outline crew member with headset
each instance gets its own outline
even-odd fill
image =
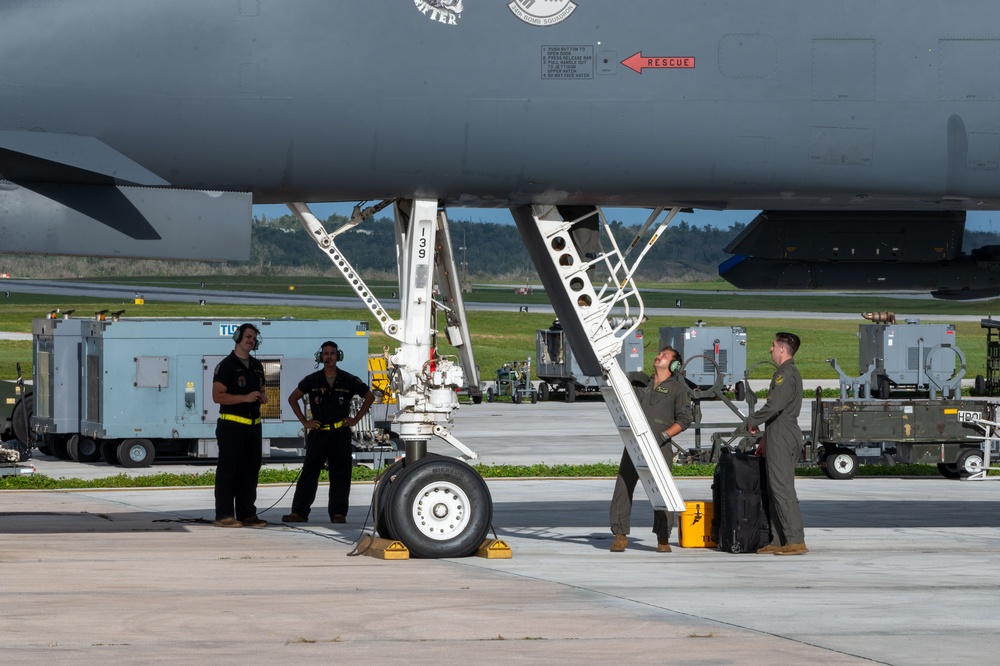
[[[322,369],[306,376],[287,398],[291,408],[307,432],[306,455],[292,501],[292,512],[282,517],[284,523],[307,522],[316,495],[319,477],[324,462],[328,464],[330,480],[328,511],[332,523],[345,523],[348,511],[353,463],[351,430],[368,411],[375,398],[369,386],[358,377],[338,368],[338,362],[343,360],[343,353],[334,341],[325,341],[316,355],[316,362],[322,364]],[[349,416],[353,396],[362,396],[364,401],[354,417]],[[299,403],[307,395],[312,417],[307,419]]]
[[[682,360],[678,351],[670,346],[664,346],[654,360],[654,373],[652,378],[643,372],[631,372],[627,374],[632,384],[650,428],[660,446],[660,451],[669,466],[673,459],[671,439],[690,426],[693,420],[692,405],[686,388],[680,380],[678,373],[682,366]],[[629,453],[625,451],[622,457],[612,499],[610,511],[611,530],[614,536],[611,552],[623,552],[627,547],[634,490],[639,478]],[[657,536],[657,552],[671,552],[669,540],[674,521],[673,513],[657,509],[654,513],[653,531]]]
[[[216,513],[215,526],[231,528],[245,527],[264,528],[268,523],[258,517],[255,505],[259,472],[262,462],[262,444],[261,405],[268,403],[263,364],[250,353],[260,348],[260,332],[253,324],[243,323],[234,333],[235,348],[214,370],[212,399],[219,405],[219,416],[216,431],[219,450],[215,489]]]

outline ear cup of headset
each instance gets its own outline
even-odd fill
[[[314,359],[316,364],[322,364],[322,347],[314,353]],[[337,350],[337,358],[338,362],[342,362],[344,359],[344,353],[339,347],[335,347]]]
[[[669,364],[668,368],[671,374],[677,373],[681,369],[682,365],[680,361],[675,359]]]
[[[234,332],[233,337],[234,342],[238,343],[241,342],[245,331],[248,328],[255,328],[248,324],[243,324]],[[258,335],[255,340],[254,351],[258,350],[260,346],[261,340],[260,336],[258,331]]]

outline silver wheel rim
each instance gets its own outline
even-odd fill
[[[468,496],[460,487],[452,483],[442,481],[429,484],[420,490],[413,503],[412,514],[414,524],[421,533],[431,539],[441,541],[452,539],[463,533],[470,521],[469,507],[470,503]]]

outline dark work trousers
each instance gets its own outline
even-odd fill
[[[346,516],[348,512],[353,463],[352,454],[351,431],[346,426],[332,430],[315,430],[308,433],[306,453],[301,473],[297,482],[292,504],[292,512],[306,519],[309,515],[316,496],[319,478],[324,462],[328,464],[330,481],[328,509],[331,520],[335,515]]]
[[[769,498],[769,516],[771,524],[771,545],[779,546],[791,544],[804,543],[804,527],[794,482],[796,464],[799,458],[802,438],[797,426],[790,428],[776,421],[766,426],[766,438],[765,453]]]
[[[259,473],[262,462],[262,425],[246,425],[233,422],[220,420],[217,425],[216,433],[219,449],[215,488],[216,520],[232,517],[242,520],[256,516],[255,506]]]
[[[639,478],[628,452],[624,450],[610,508],[610,522],[612,533],[626,535],[630,534],[630,521],[633,502],[633,494]],[[654,514],[653,527],[652,531],[657,534],[658,540],[667,540],[670,536],[674,521],[673,513],[660,510],[655,510]],[[671,444],[667,442],[660,446],[661,453],[672,468],[672,457]]]

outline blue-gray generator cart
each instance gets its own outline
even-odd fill
[[[129,467],[148,466],[156,456],[173,455],[216,457],[219,449],[214,438],[219,406],[211,400],[214,367],[234,349],[233,335],[241,323],[250,322],[260,329],[260,348],[256,355],[264,365],[268,403],[262,406],[264,456],[269,455],[271,446],[302,450],[302,427],[286,401],[301,379],[318,368],[314,356],[323,340],[334,340],[345,354],[340,368],[367,379],[368,326],[366,322],[338,321],[245,319],[241,320],[133,318],[116,320],[80,320],[78,378],[78,424],[75,429],[44,415],[32,419],[37,433],[58,455],[64,446],[69,457],[86,463],[101,459]],[[39,392],[48,392],[54,405],[64,403],[64,397],[36,363],[35,382]],[[43,342],[36,339],[36,350]]]

